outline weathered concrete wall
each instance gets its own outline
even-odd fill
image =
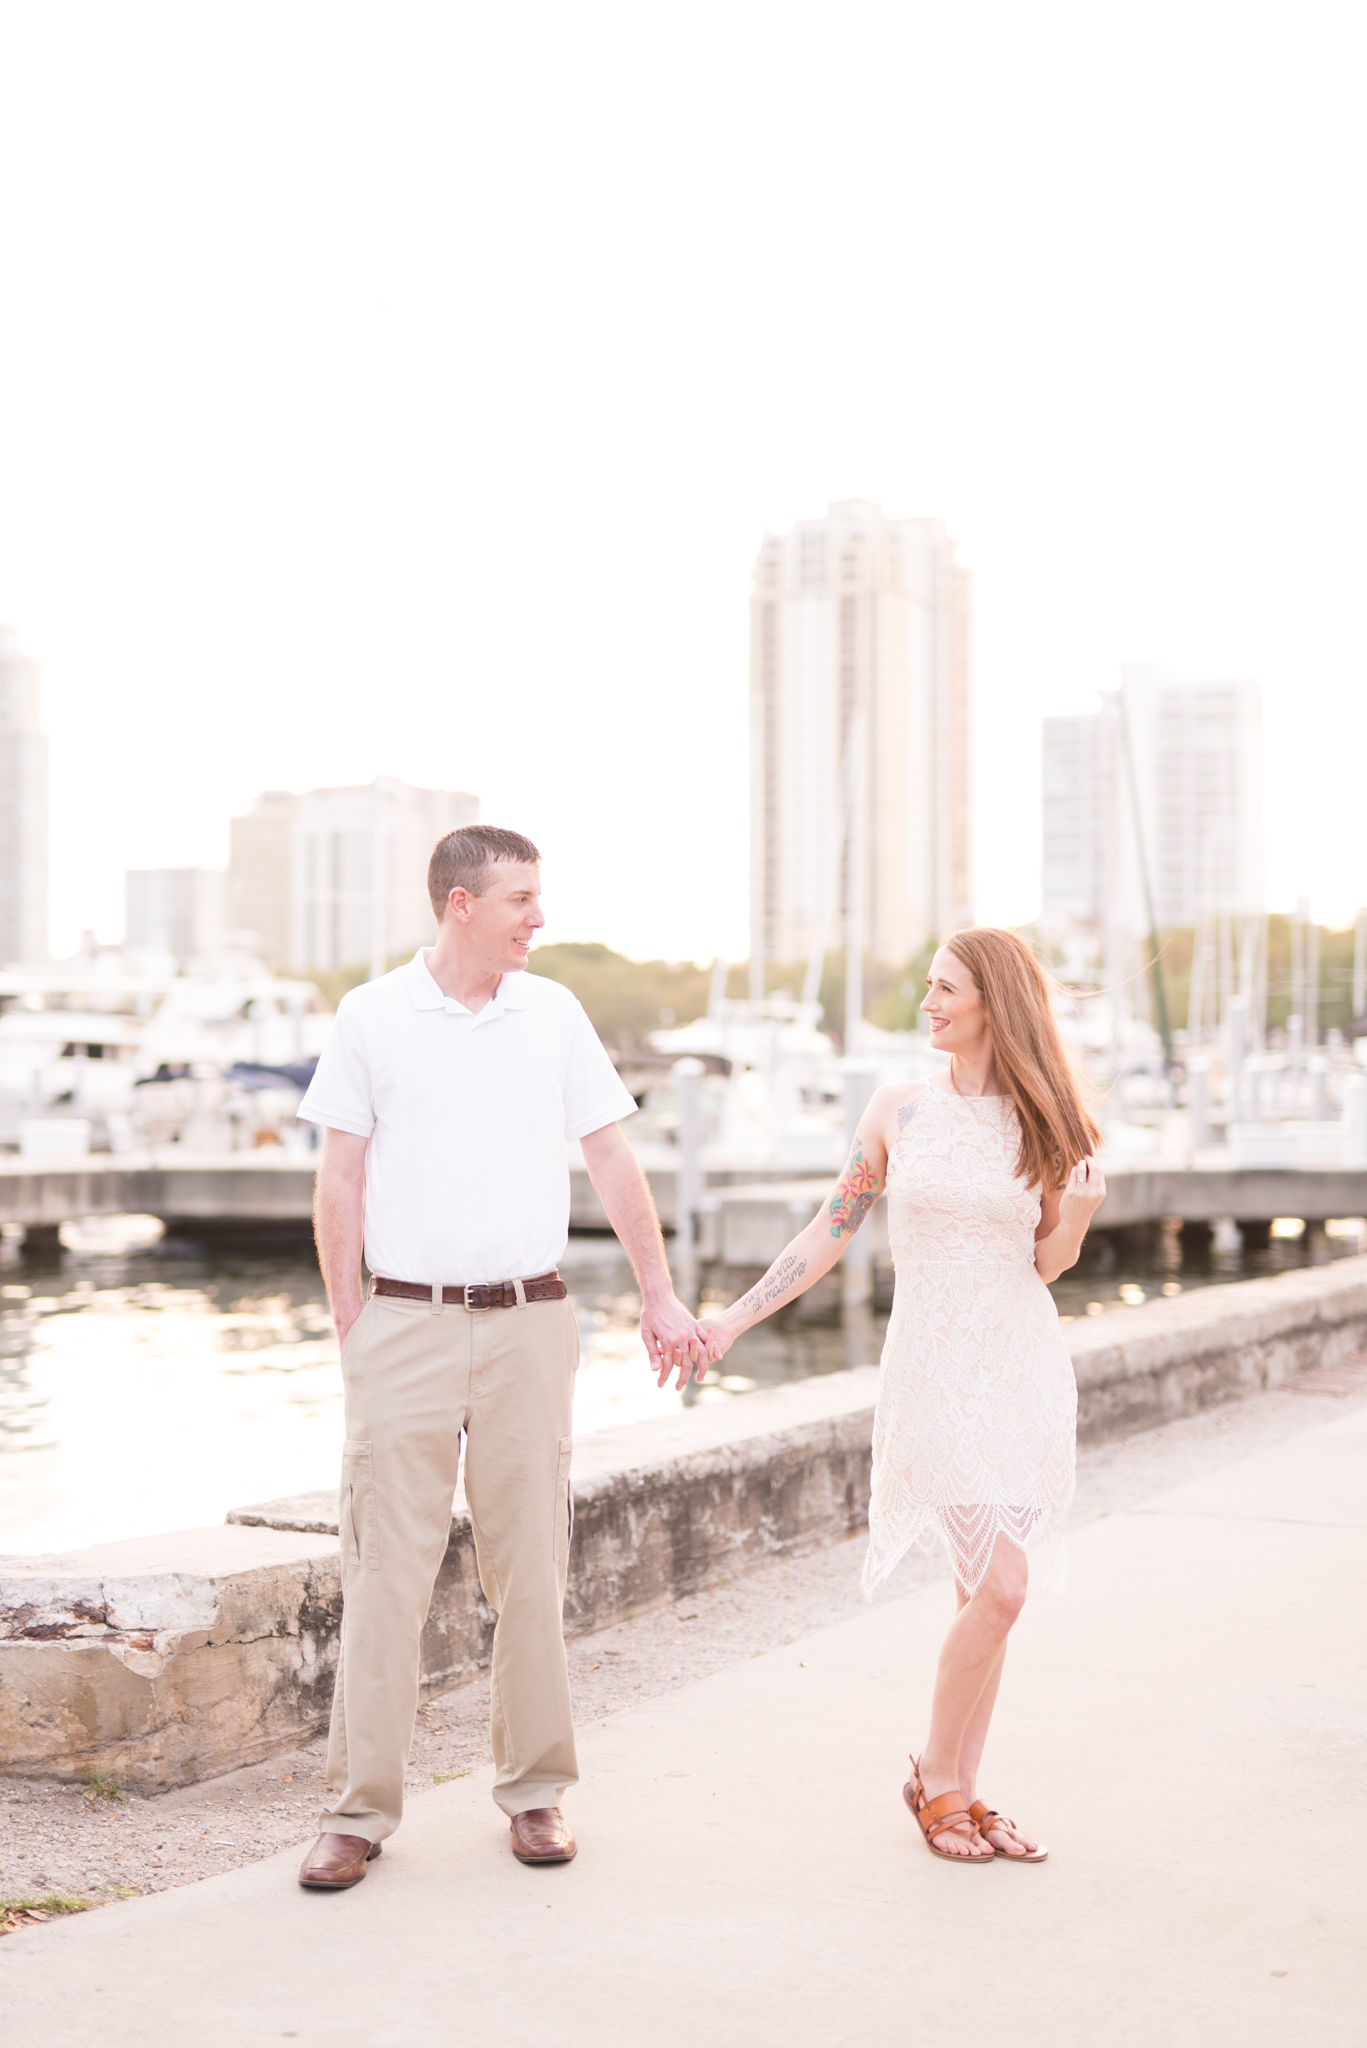
[[[144,1790],[182,1784],[258,1760],[294,1743],[326,1715],[331,1693],[342,1604],[336,1538],[228,1525],[100,1546],[66,1555],[0,1561],[0,1757],[10,1773],[82,1779],[94,1770]]]
[[[871,1424],[878,1370],[866,1367],[587,1436],[576,1445],[573,1472],[574,1532],[565,1612],[568,1633],[587,1633],[728,1574],[737,1574],[782,1553],[795,1554],[863,1527],[867,1518]],[[480,1591],[464,1487],[457,1492],[451,1536],[423,1641],[424,1685],[439,1690],[487,1664],[494,1618]],[[336,1497],[319,1492],[235,1510],[233,1522],[277,1531],[337,1532]]]
[[[210,1776],[311,1738],[326,1722],[341,1611],[334,1495],[306,1495],[235,1511],[228,1527],[105,1546],[66,1557],[0,1562],[0,1753],[9,1772],[79,1778],[95,1769],[147,1791]],[[850,1535],[866,1522],[876,1367],[867,1366],[585,1437],[575,1452],[575,1532],[566,1609],[567,1629],[581,1634],[765,1561]],[[1080,1434],[1087,1440],[1133,1431],[1367,1350],[1367,1257],[1271,1279],[1217,1288],[1064,1326],[1079,1384]],[[460,1495],[421,1650],[424,1689],[441,1690],[487,1665],[494,1620],[479,1590],[468,1512]]]
[[[1084,1442],[1137,1431],[1257,1389],[1276,1386],[1316,1363],[1336,1363],[1367,1348],[1367,1256],[1269,1278],[1215,1287],[1064,1326],[1079,1387],[1079,1436]]]
[[[82,1779],[94,1769],[136,1789],[151,1790],[210,1777],[310,1738],[327,1723],[341,1612],[336,1495],[322,1492],[236,1511],[228,1526],[102,1546],[55,1557],[0,1562],[0,1767],[14,1774]],[[871,1367],[584,1438],[576,1454],[574,1539],[565,1617],[569,1633],[585,1633],[716,1578],[854,1530],[867,1518],[870,1421],[877,1370]],[[422,1643],[423,1690],[438,1692],[488,1666],[494,1618],[480,1591],[470,1520],[461,1491]]]

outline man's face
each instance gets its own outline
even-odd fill
[[[453,890],[447,912],[463,926],[467,939],[475,942],[491,967],[503,973],[525,968],[534,934],[546,923],[539,904],[540,878],[539,865],[496,861],[488,871],[489,882],[482,896],[474,896],[463,890]]]

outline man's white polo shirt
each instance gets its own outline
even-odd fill
[[[371,1139],[366,1161],[365,1261],[372,1274],[431,1284],[495,1282],[542,1273],[557,1264],[567,1242],[571,1194],[565,1144],[633,1113],[635,1107],[578,1001],[563,985],[525,970],[504,975],[492,1000],[475,1014],[438,988],[421,949],[409,964],[348,992],[339,1006],[333,1031],[298,1113],[304,1120]]]

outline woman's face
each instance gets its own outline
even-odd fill
[[[981,996],[967,967],[948,947],[941,947],[935,954],[927,978],[929,990],[920,1008],[929,1018],[932,1043],[944,1050],[968,1056],[980,1051],[988,1032],[986,1011]]]

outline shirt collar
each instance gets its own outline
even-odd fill
[[[525,969],[503,975],[492,998],[480,1011],[473,1013],[457,1001],[446,996],[434,979],[427,964],[426,954],[429,949],[420,947],[407,967],[403,969],[415,1007],[421,1010],[445,1010],[448,1014],[471,1017],[476,1024],[510,1010],[527,1008],[528,999],[525,986]]]

